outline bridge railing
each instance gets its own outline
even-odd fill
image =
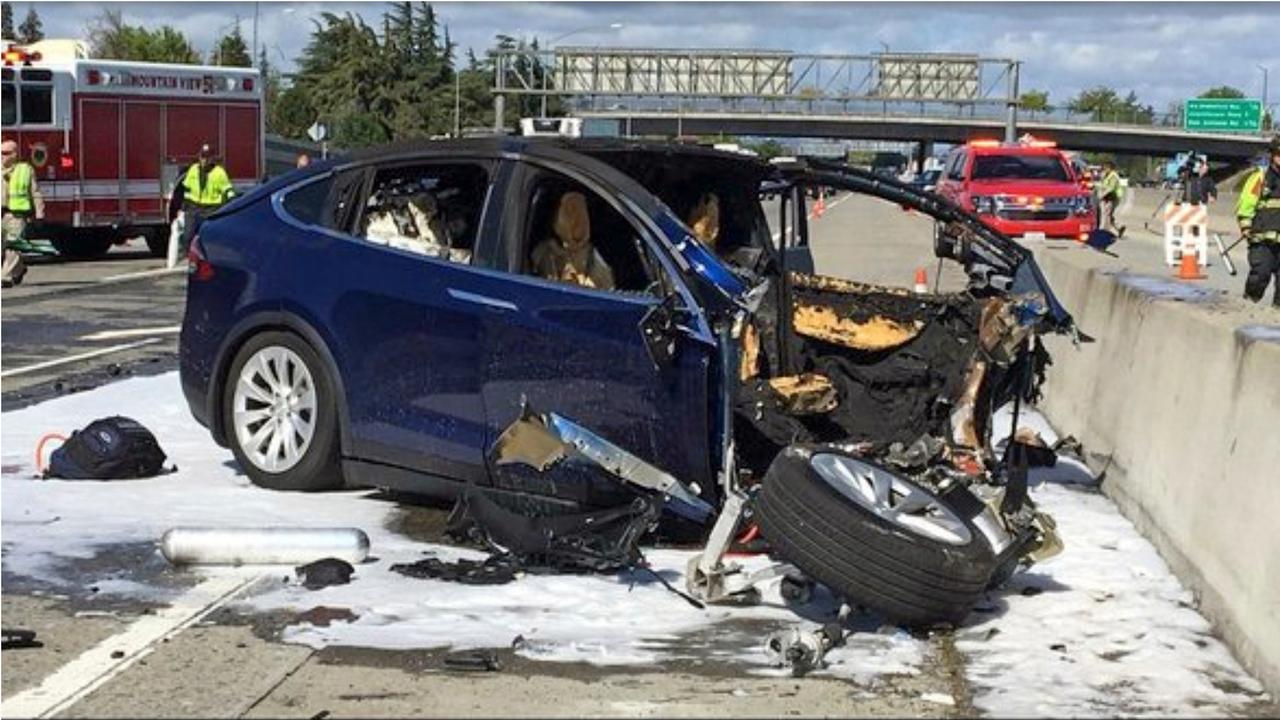
[[[971,54],[881,53],[866,55],[809,54],[775,51],[585,47],[559,47],[551,50],[511,49],[495,53],[494,94],[534,96],[545,99],[555,97],[571,112],[711,112],[795,115],[840,115],[1008,120],[1010,104],[1017,104],[1019,61],[1003,58],[986,58]],[[1076,112],[1061,107],[1035,110],[1020,108],[1020,119],[1062,124],[1181,128],[1181,113],[1154,113],[1140,107],[1111,112]]]
[[[870,100],[886,102],[904,101],[949,104],[1006,106],[1016,95],[1017,61],[963,54],[885,53],[866,55],[807,54],[778,51],[705,50],[586,47],[560,47],[553,50],[511,49],[495,52],[495,94],[558,96],[564,98],[605,96],[622,97],[791,101],[822,99],[849,102]]]

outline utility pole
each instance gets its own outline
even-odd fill
[[[1008,88],[1007,117],[1005,131],[1005,143],[1014,143],[1017,139],[1017,118],[1019,83],[1019,73],[1020,61],[1011,60],[1008,70],[1009,77]]]
[[[258,63],[258,32],[259,10],[259,3],[254,1],[254,10],[252,30],[252,52],[251,57],[252,59],[251,66],[256,66]]]
[[[1269,72],[1268,68],[1258,63],[1257,67],[1261,71],[1263,76],[1262,85],[1262,116],[1261,120],[1264,125],[1268,111],[1269,103],[1268,88]]]

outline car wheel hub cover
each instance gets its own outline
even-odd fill
[[[251,463],[260,470],[273,473],[285,472],[295,466],[306,454],[315,433],[317,396],[312,374],[300,356],[288,348],[280,346],[269,346],[256,351],[243,366],[237,378],[232,400],[233,424],[239,447]]]
[[[810,460],[810,464],[821,478],[843,496],[880,518],[914,534],[951,545],[962,546],[972,541],[972,535],[967,524],[939,499],[911,482],[884,469],[848,456],[831,453],[816,453]]]

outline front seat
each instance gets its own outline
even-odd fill
[[[533,249],[531,257],[533,274],[543,278],[599,289],[612,290],[615,286],[612,269],[595,248],[590,239],[590,217],[586,199],[582,192],[570,191],[560,197],[552,224],[552,237],[546,238]]]

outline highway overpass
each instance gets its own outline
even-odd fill
[[[1006,121],[998,118],[949,118],[874,114],[805,115],[799,114],[739,113],[704,111],[679,113],[671,111],[632,112],[625,110],[588,111],[574,113],[583,117],[617,122],[617,133],[623,135],[709,135],[766,136],[960,143],[977,138],[1002,138]],[[1175,127],[1157,126],[1090,124],[1027,120],[1017,122],[1018,132],[1027,132],[1044,139],[1053,140],[1068,149],[1138,155],[1165,156],[1191,149],[1219,160],[1248,161],[1264,151],[1268,140],[1264,136],[1221,133],[1191,133]]]

